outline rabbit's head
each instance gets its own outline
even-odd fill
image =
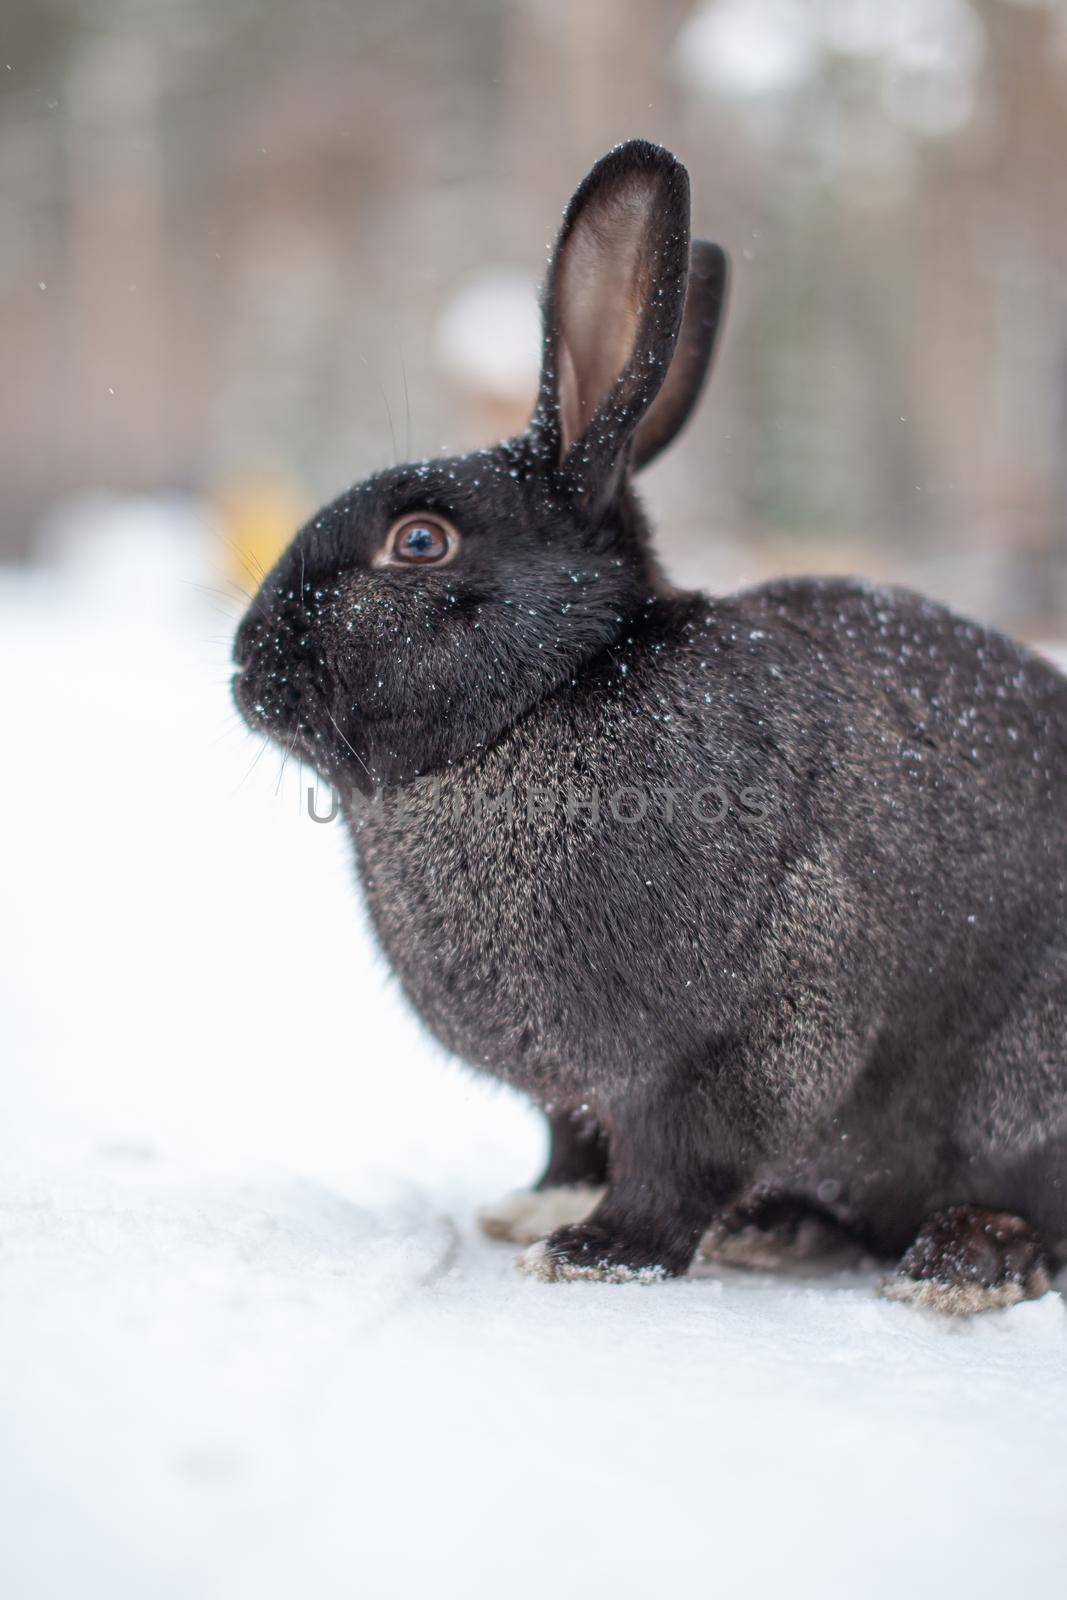
[[[237,632],[235,695],[244,717],[334,781],[367,789],[440,769],[481,749],[612,642],[661,586],[629,478],[671,442],[694,405],[710,363],[725,295],[727,262],[717,245],[690,241],[688,179],[684,168],[664,149],[635,140],[613,150],[594,167],[568,206],[545,284],[543,358],[539,396],[526,434],[474,455],[424,462],[382,472],[339,497],[301,530],[265,581]]]

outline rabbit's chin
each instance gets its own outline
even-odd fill
[[[288,757],[314,770],[321,780],[334,786],[342,793],[356,791],[366,795],[381,785],[383,775],[375,772],[366,752],[358,748],[363,736],[356,728],[343,729],[329,712],[302,706],[299,712],[274,702],[257,681],[253,670],[241,668],[231,678],[231,692],[236,708],[251,732],[268,738]]]

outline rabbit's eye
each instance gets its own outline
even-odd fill
[[[450,559],[458,546],[458,536],[450,524],[436,516],[417,515],[404,518],[393,527],[383,549],[375,560],[375,565],[425,565],[440,564]]]

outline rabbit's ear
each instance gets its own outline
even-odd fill
[[[689,186],[686,171],[668,151],[642,140],[620,145],[595,165],[568,206],[550,268],[543,298],[544,338],[541,389],[531,429],[587,503],[603,505],[618,487],[636,431],[668,376],[681,326],[689,267]]]
[[[639,471],[671,443],[686,422],[697,401],[712,364],[726,300],[729,277],[728,257],[718,245],[700,239],[692,243],[688,283],[682,323],[673,357],[665,381],[640,422],[635,435],[631,459],[632,470]]]

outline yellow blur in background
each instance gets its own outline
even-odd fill
[[[307,514],[307,503],[293,483],[281,478],[265,476],[231,481],[217,489],[212,498],[213,521],[221,537],[220,564],[231,584],[245,589],[250,581],[259,582],[269,571]]]

